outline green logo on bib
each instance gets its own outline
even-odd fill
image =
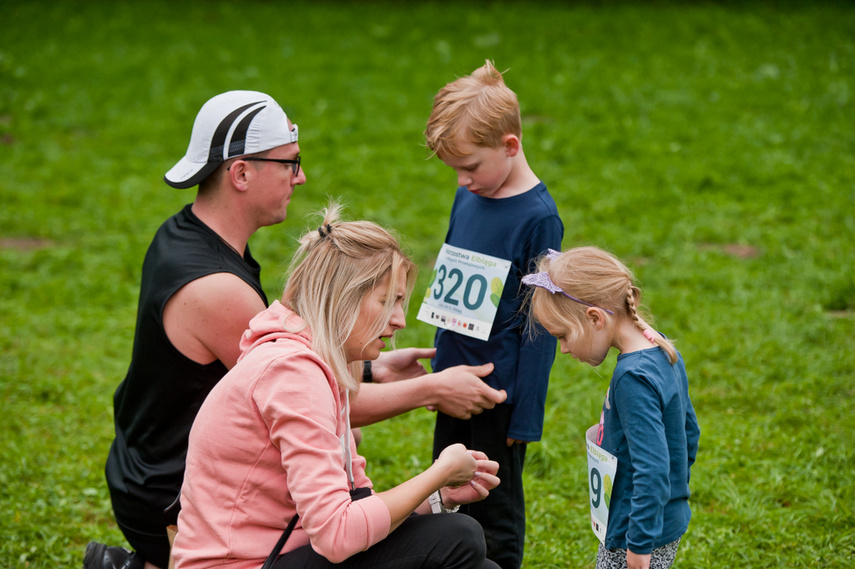
[[[503,290],[503,281],[498,278],[493,278],[491,282],[491,294],[490,298],[494,306],[498,307],[501,297]]]

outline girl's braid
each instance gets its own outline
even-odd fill
[[[635,323],[637,327],[643,331],[645,327],[638,314],[637,307],[640,297],[640,289],[630,283],[626,297],[626,302],[628,309],[628,313]]]
[[[630,283],[626,299],[629,314],[638,328],[650,339],[658,346],[664,349],[672,366],[677,360],[677,353],[672,341],[662,336],[657,332],[639,316],[638,307],[641,292],[639,288]]]

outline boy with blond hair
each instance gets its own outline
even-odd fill
[[[564,230],[554,201],[543,184],[530,168],[523,151],[520,113],[517,97],[505,84],[501,73],[488,60],[482,68],[443,87],[435,98],[425,132],[427,145],[442,162],[456,171],[458,183],[444,248],[453,248],[455,258],[490,259],[509,267],[504,283],[494,278],[491,287],[495,314],[482,339],[466,334],[466,327],[438,327],[435,338],[436,355],[432,363],[435,372],[462,363],[494,362],[494,372],[483,378],[491,387],[508,392],[505,402],[463,421],[438,412],[435,429],[434,458],[449,444],[462,443],[482,451],[499,462],[501,483],[485,501],[463,507],[463,511],[479,520],[485,530],[489,558],[505,569],[518,569],[522,562],[525,528],[525,506],[522,475],[527,443],[541,439],[548,379],[555,352],[556,340],[543,332],[532,339],[525,331],[525,318],[520,312],[522,300],[521,278],[533,269],[535,259],[549,248],[560,249]],[[454,303],[454,312],[465,322],[473,321],[466,313],[479,298],[478,277],[468,279],[461,273],[457,285],[465,281],[467,293],[457,303],[450,289],[457,287],[442,269],[442,253],[437,263],[438,274],[431,286],[435,294]]]

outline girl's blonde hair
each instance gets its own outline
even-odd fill
[[[631,319],[640,330],[653,332],[645,334],[667,353],[672,365],[677,361],[677,353],[672,341],[655,332],[651,325],[652,317],[640,304],[641,292],[631,271],[618,259],[604,250],[594,247],[580,247],[566,251],[555,257],[545,256],[538,260],[537,271],[547,273],[551,281],[574,299],[569,298],[561,293],[552,293],[543,288],[532,286],[528,291],[529,318],[531,323],[539,322],[549,328],[559,328],[566,325],[572,340],[583,335],[587,309],[592,306],[612,312],[614,316],[622,315]]]
[[[352,362],[349,370],[343,347],[344,343],[354,330],[363,298],[388,276],[389,293],[385,301],[385,309],[376,322],[358,323],[363,326],[372,326],[372,334],[379,337],[388,324],[397,298],[396,284],[404,274],[406,280],[405,309],[416,278],[416,266],[402,251],[396,238],[387,230],[374,223],[366,221],[340,222],[339,218],[341,206],[333,202],[322,212],[323,220],[320,228],[308,231],[299,241],[300,246],[289,268],[290,275],[283,291],[282,302],[302,318],[311,331],[313,349],[332,369],[340,386],[345,390],[354,391],[358,390],[362,362]]]
[[[498,148],[502,146],[502,137],[506,134],[513,134],[521,138],[521,121],[519,105],[516,94],[506,86],[501,74],[488,59],[485,64],[469,75],[458,79],[444,86],[435,97],[433,107],[425,129],[426,145],[441,159],[452,157],[465,157],[460,148],[461,142],[468,142],[476,146],[488,148]]]

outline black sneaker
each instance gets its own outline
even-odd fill
[[[122,547],[108,546],[93,541],[88,544],[86,548],[83,563],[83,569],[143,569],[144,565],[144,561],[134,552]]]

